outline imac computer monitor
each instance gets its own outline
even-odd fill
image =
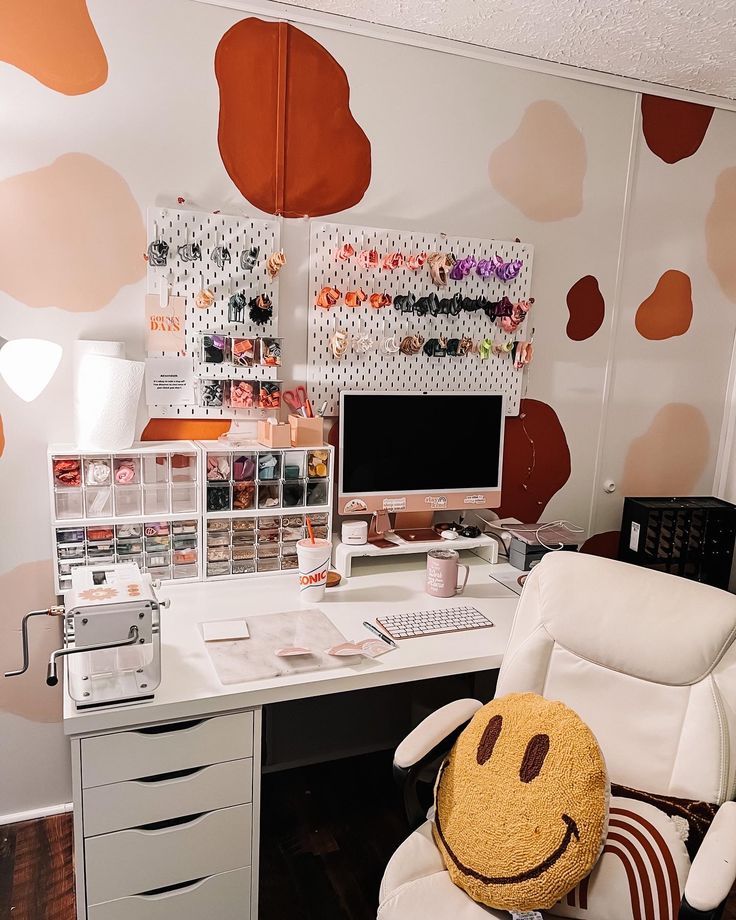
[[[340,398],[339,513],[345,515],[378,512],[425,512],[493,508],[500,506],[505,402],[503,394],[478,392],[401,392],[343,391]]]

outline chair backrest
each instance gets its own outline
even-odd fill
[[[656,793],[721,803],[734,796],[736,777],[736,598],[727,592],[667,574],[593,556],[561,552],[548,554],[529,576],[521,596],[495,694],[530,691],[565,702],[581,716],[598,738],[613,782]]]

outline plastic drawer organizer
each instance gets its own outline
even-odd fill
[[[48,454],[53,539],[56,564],[55,589],[59,593],[71,586],[70,574],[73,566],[94,563],[135,562],[141,569],[162,580],[195,580],[201,578],[201,455],[194,442],[139,443],[119,454],[77,451],[64,445],[51,445]]]
[[[269,449],[255,443],[233,449],[219,442],[189,442],[141,443],[120,454],[85,453],[57,444],[48,449],[53,543],[56,562],[55,587],[58,594],[70,587],[72,567],[92,563],[135,562],[144,571],[161,580],[194,580],[290,571],[297,569],[296,544],[306,533],[305,515],[309,514],[316,536],[328,538],[331,532],[333,453],[332,447]]]
[[[208,579],[295,570],[297,566],[296,543],[305,536],[305,516],[309,514],[316,536],[328,538],[331,532],[333,449],[329,447],[270,449],[256,443],[234,449],[223,449],[221,442],[198,442],[203,454],[202,462],[204,489],[203,505],[205,548],[204,577]]]

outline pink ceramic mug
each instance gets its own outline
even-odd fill
[[[469,566],[459,563],[459,555],[457,551],[450,549],[438,549],[427,552],[426,593],[432,596],[445,598],[453,596],[464,591],[469,575]],[[465,574],[462,583],[458,583],[458,569],[465,569]]]

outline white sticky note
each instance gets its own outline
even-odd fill
[[[148,406],[165,405],[193,405],[195,401],[193,363],[191,358],[185,357],[148,357],[145,363],[145,378],[146,402]]]
[[[202,623],[204,642],[245,639],[249,638],[249,632],[247,624],[244,619],[233,619],[235,620],[215,621]]]

